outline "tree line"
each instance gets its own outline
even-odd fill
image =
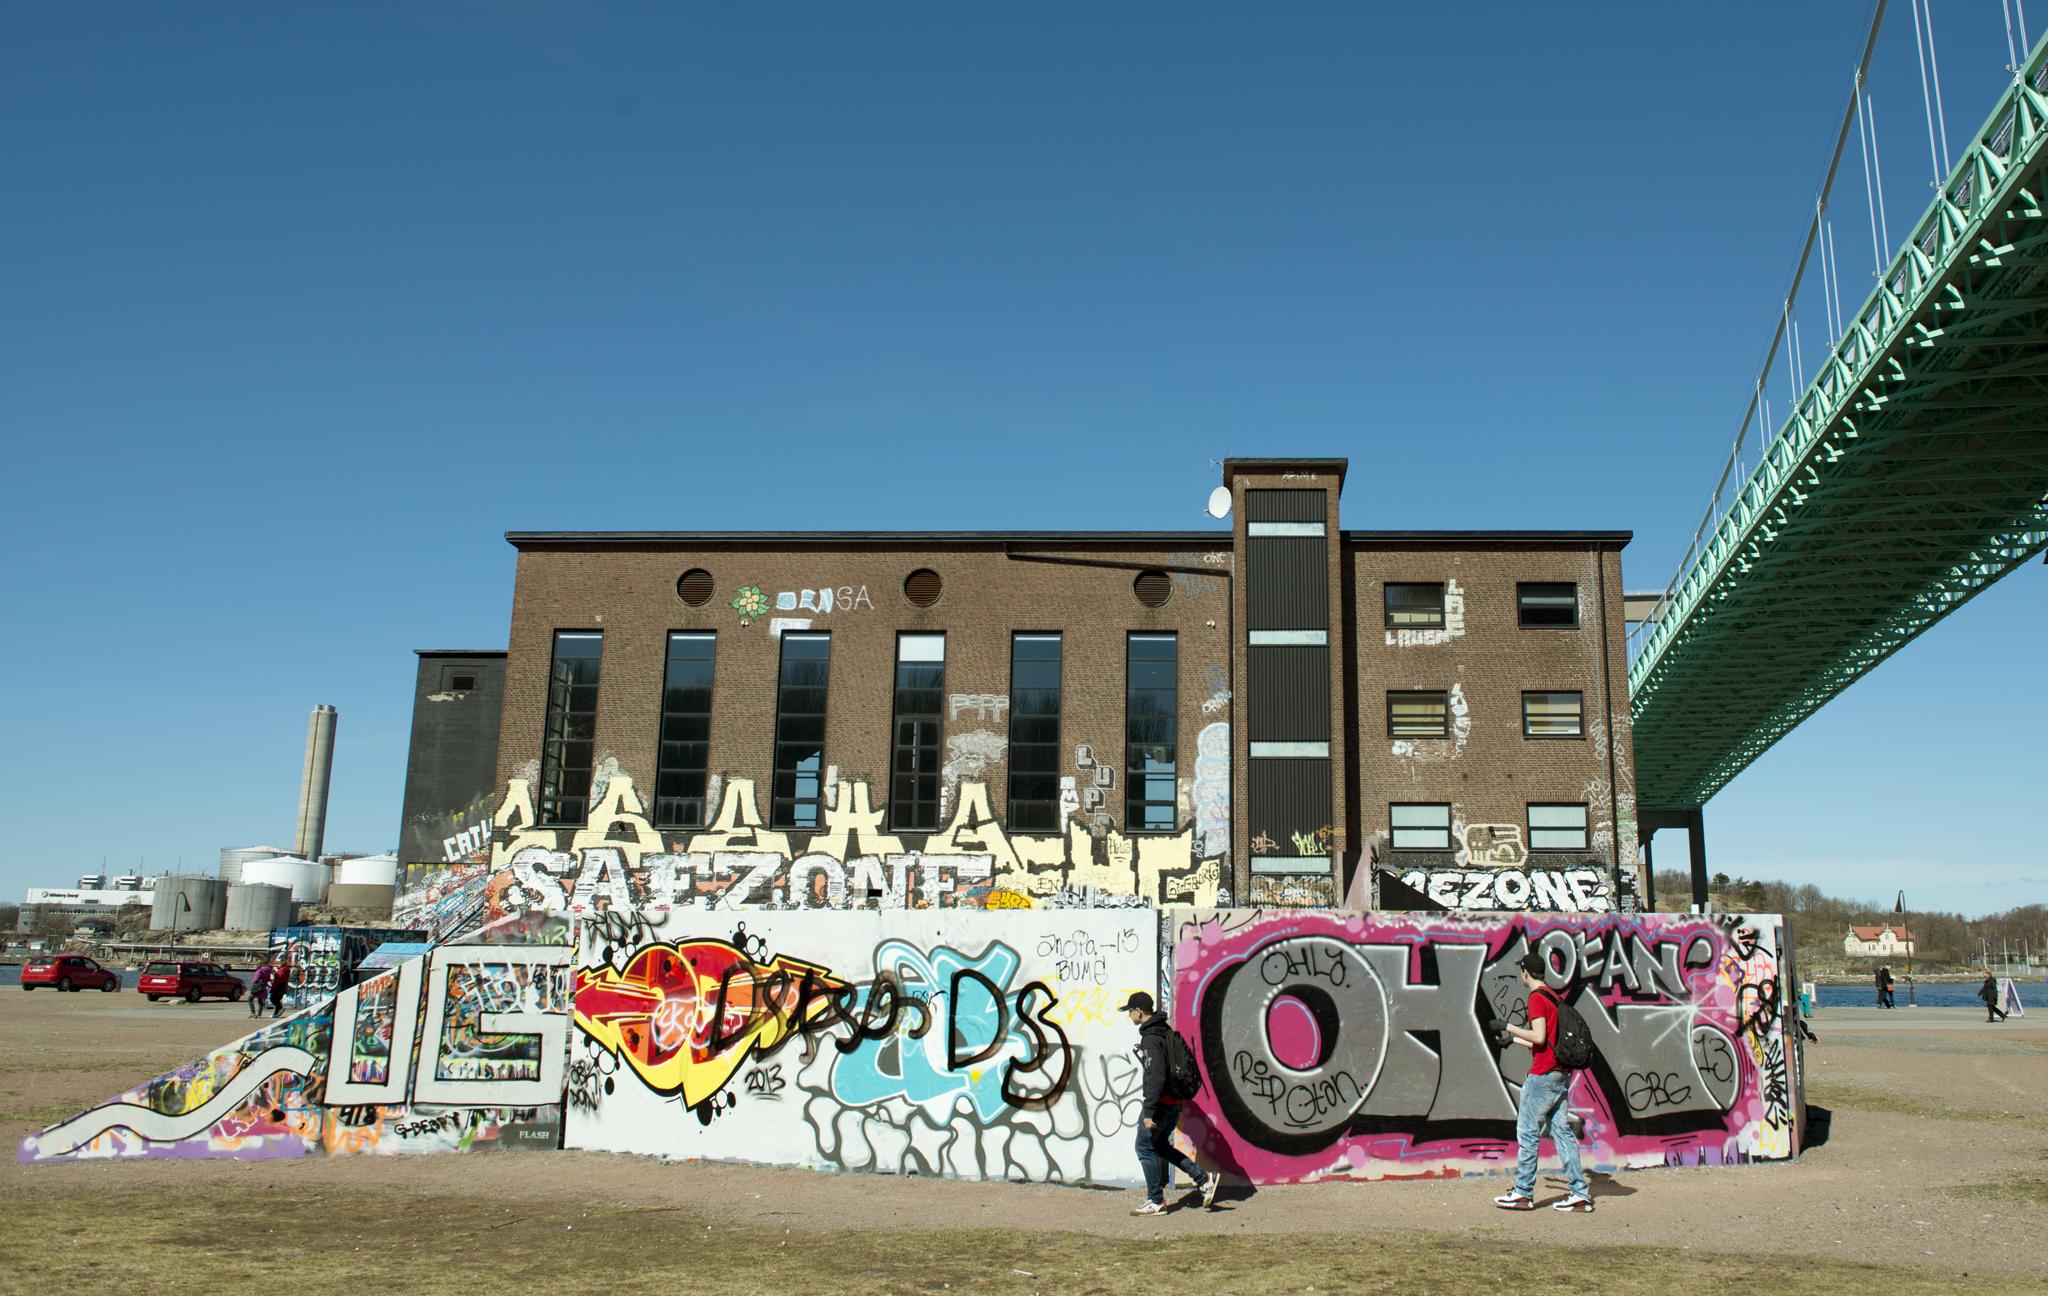
[[[1716,873],[1709,878],[1709,891],[1719,908],[1781,914],[1791,919],[1801,948],[1833,946],[1838,952],[1850,926],[1874,926],[1902,921],[1892,902],[1833,897],[1811,884],[1797,885]],[[1939,961],[1975,963],[1988,945],[1992,964],[1997,967],[2008,946],[2015,961],[2025,948],[2038,956],[2048,952],[2048,905],[2030,904],[1971,919],[1955,912],[1909,909],[1902,917],[1916,943],[1916,957]],[[1684,912],[1690,907],[1691,881],[1686,872],[1658,870],[1654,879],[1659,911]]]

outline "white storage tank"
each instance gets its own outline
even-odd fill
[[[290,888],[262,883],[240,883],[228,887],[225,925],[227,930],[239,932],[266,932],[291,925],[293,902]]]
[[[344,859],[336,866],[333,880],[336,885],[382,887],[394,887],[397,879],[398,863],[395,853]]]
[[[226,884],[216,878],[172,875],[160,879],[153,892],[151,927],[160,931],[191,932],[219,930],[226,918]]]
[[[295,902],[318,904],[325,898],[328,870],[316,862],[292,856],[243,862],[240,879],[244,883],[260,883],[285,887]]]
[[[224,848],[221,853],[218,875],[221,880],[230,883],[241,881],[241,870],[250,861],[288,856],[290,852],[281,847],[260,845],[240,848]]]

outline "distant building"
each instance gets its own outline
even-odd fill
[[[1880,926],[1851,926],[1844,942],[1845,953],[1852,957],[1883,957],[1892,956],[1911,957],[1914,953],[1914,939],[1904,925],[1885,924]]]
[[[103,886],[88,888],[28,888],[18,914],[15,931],[23,935],[33,931],[42,919],[55,915],[75,918],[83,916],[111,917],[115,912],[128,907],[148,907],[152,902],[157,879],[127,875],[115,880],[134,883],[132,887],[110,888]],[[81,881],[106,882],[102,875],[86,875]]]

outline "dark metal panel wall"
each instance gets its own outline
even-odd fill
[[[1255,536],[1247,539],[1247,629],[1325,629],[1329,626],[1327,538],[1320,536]]]
[[[1328,741],[1331,729],[1330,680],[1328,645],[1256,645],[1249,647],[1249,737],[1251,741]]]
[[[1327,758],[1254,758],[1249,763],[1250,834],[1254,845],[1254,869],[1258,854],[1298,855],[1320,853],[1326,845],[1305,852],[1296,848],[1294,833],[1313,835],[1332,825],[1331,790],[1331,764]],[[1261,841],[1272,844],[1271,849],[1261,849]]]
[[[1326,517],[1327,493],[1319,489],[1250,489],[1245,492],[1245,518],[1247,522],[1267,522],[1282,521],[1323,523]]]

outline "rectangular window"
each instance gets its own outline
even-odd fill
[[[1010,685],[1010,725],[1008,755],[1007,825],[1010,831],[1052,832],[1061,830],[1059,800],[1062,636],[1057,633],[1014,633]]]
[[[581,825],[587,817],[593,767],[594,738],[602,649],[602,632],[557,631],[554,637],[540,775],[539,821],[544,824]]]
[[[1126,747],[1126,831],[1171,831],[1176,827],[1177,809],[1176,780],[1178,699],[1176,634],[1130,633],[1127,640]]]
[[[1384,601],[1385,627],[1389,629],[1440,629],[1444,627],[1445,587],[1443,583],[1389,583],[1384,586]]]
[[[822,760],[830,658],[830,634],[785,632],[781,637],[781,658],[777,702],[771,820],[775,828],[817,829],[822,826],[824,764]]]
[[[1519,624],[1521,628],[1575,628],[1579,623],[1577,585],[1571,582],[1521,582],[1517,586]]]
[[[1452,849],[1451,832],[1451,806],[1447,804],[1390,804],[1390,819],[1393,850],[1445,851]]]
[[[894,729],[891,788],[891,822],[894,830],[933,831],[938,827],[946,640],[944,634],[900,633],[898,639],[894,702]]]
[[[1583,737],[1583,696],[1581,692],[1549,692],[1531,691],[1522,693],[1524,733],[1526,737]]]
[[[1584,850],[1588,848],[1587,808],[1585,804],[1544,804],[1532,803],[1528,805],[1529,845],[1531,850]]]
[[[668,637],[656,780],[655,826],[660,827],[701,827],[705,822],[709,731],[716,637],[714,632],[672,632]]]
[[[1417,691],[1391,692],[1387,693],[1387,714],[1388,732],[1391,737],[1414,737],[1439,738],[1448,736],[1448,708],[1447,693],[1440,691]]]

